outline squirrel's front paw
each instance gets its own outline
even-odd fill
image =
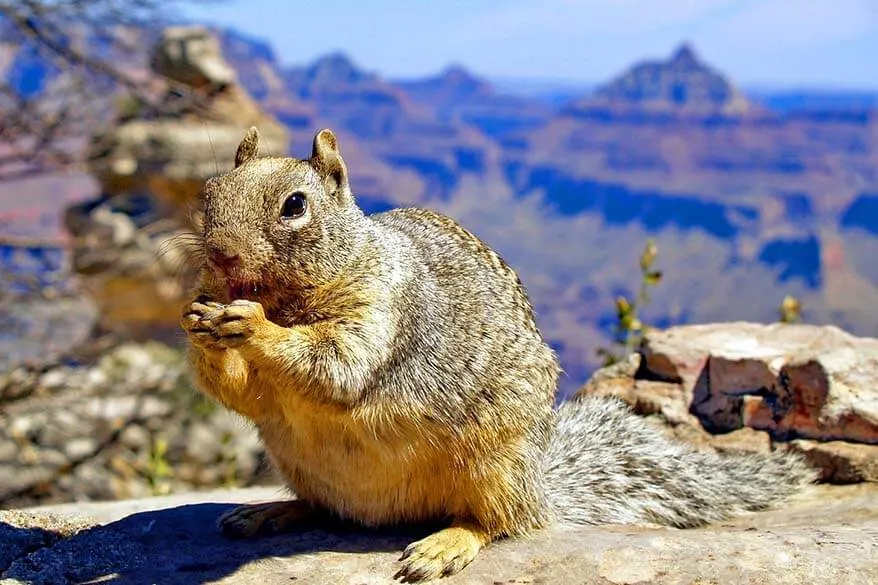
[[[220,303],[210,300],[203,296],[198,298],[187,306],[184,310],[180,323],[181,328],[187,333],[191,342],[195,345],[203,348],[212,349],[221,349],[213,335],[211,330],[202,322],[203,317],[208,313],[224,306]]]
[[[238,299],[227,305],[218,307],[204,314],[200,319],[199,326],[208,331],[210,336],[220,347],[231,348],[239,347],[250,340],[253,335],[264,329],[267,321],[262,305],[256,302]]]

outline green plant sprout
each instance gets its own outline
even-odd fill
[[[611,347],[598,349],[597,354],[602,360],[602,365],[606,367],[622,361],[640,345],[644,335],[650,328],[642,322],[640,315],[643,308],[650,300],[649,294],[650,290],[661,282],[663,273],[653,268],[658,255],[658,248],[653,239],[649,239],[640,257],[640,283],[637,295],[633,301],[621,295],[615,300],[616,310],[616,322],[614,326],[614,334]]]

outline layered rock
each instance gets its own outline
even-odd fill
[[[135,337],[163,337],[171,340],[176,334],[176,319],[187,288],[185,255],[193,240],[185,235],[197,229],[197,195],[207,178],[232,168],[235,150],[246,129],[254,124],[261,130],[263,152],[285,153],[289,137],[286,129],[259,106],[237,82],[236,73],[223,58],[218,39],[203,27],[173,27],[166,29],[155,48],[151,62],[155,75],[162,79],[166,94],[159,107],[142,113],[134,101],[110,130],[94,137],[90,150],[90,169],[100,183],[102,198],[69,208],[64,222],[74,236],[73,267],[83,278],[84,285],[102,309],[102,327]]]
[[[833,326],[729,323],[678,327],[648,333],[641,350],[628,361],[598,373],[580,390],[580,394],[616,395],[629,403],[641,414],[652,415],[678,437],[709,447],[728,450],[765,450],[779,447],[800,452],[821,469],[824,481],[843,483],[878,480],[878,339],[855,337]]]
[[[460,122],[476,127],[486,135],[498,140],[507,148],[513,148],[526,132],[548,121],[553,112],[549,106],[535,100],[500,92],[488,81],[475,75],[461,66],[450,66],[437,75],[423,79],[395,82],[410,99],[428,107],[442,119]]]
[[[285,153],[290,139],[287,130],[263,109],[237,82],[237,74],[224,59],[216,36],[204,27],[168,27],[153,51],[151,63],[155,74],[169,84],[165,100],[145,117],[139,117],[136,102],[109,131],[95,136],[90,149],[90,170],[99,180],[104,194],[147,190],[171,210],[177,211],[195,198],[204,180],[232,166],[235,149],[246,129],[254,125],[260,128],[263,152]]]
[[[466,174],[481,175],[496,165],[499,155],[497,146],[477,129],[456,119],[450,119],[411,98],[401,87],[359,67],[343,54],[336,53],[324,56],[308,66],[288,69],[282,73],[288,93],[313,104],[318,121],[338,131],[345,151],[352,146],[345,136],[350,135],[360,149],[368,152],[370,156],[356,165],[349,160],[353,185],[368,211],[379,210],[369,204],[369,198],[399,205],[448,199]],[[388,169],[392,169],[391,181],[382,180]],[[368,183],[361,182],[360,172]]]
[[[645,61],[632,67],[596,90],[595,95],[582,102],[582,106],[604,102],[621,106],[635,106],[642,109],[684,111],[706,113],[740,114],[754,108],[746,98],[726,77],[703,62],[690,44],[683,44],[665,61]]]

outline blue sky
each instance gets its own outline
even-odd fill
[[[451,63],[459,63],[487,77],[600,82],[634,62],[647,57],[665,57],[682,39],[692,42],[704,58],[742,85],[782,87],[831,87],[878,89],[878,0],[314,0],[227,0],[221,4],[186,7],[186,15],[195,20],[230,26],[270,41],[284,63],[304,63],[330,51],[343,50],[362,66],[390,77],[415,77],[435,73]]]

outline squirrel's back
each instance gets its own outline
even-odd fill
[[[369,216],[371,220],[382,227],[402,234],[413,249],[399,251],[418,259],[435,282],[449,292],[459,303],[468,305],[473,310],[484,311],[507,326],[524,327],[528,332],[540,337],[534,318],[532,306],[517,274],[492,248],[452,219],[439,213],[421,208],[401,208]]]
[[[538,330],[531,304],[518,276],[495,251],[452,219],[433,211],[406,207],[367,217],[378,229],[380,244],[386,248],[382,254],[382,261],[401,264],[406,278],[393,290],[399,359],[394,379],[387,382],[403,396],[414,396],[430,406],[431,415],[458,429],[462,420],[481,421],[486,438],[493,427],[507,427],[534,433],[538,444],[543,447],[547,441],[559,368],[557,358]]]

